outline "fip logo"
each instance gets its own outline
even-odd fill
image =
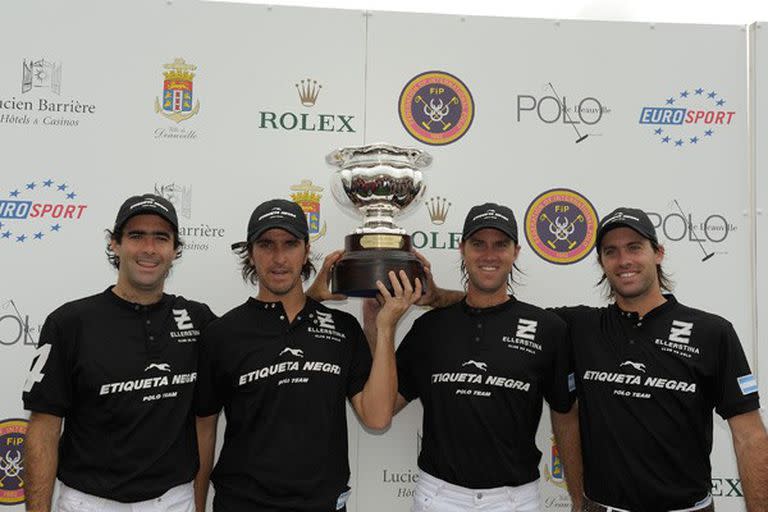
[[[75,189],[69,184],[63,181],[56,181],[50,178],[42,181],[32,181],[6,190],[0,189],[0,243],[19,245],[38,244],[67,229],[82,219],[88,205],[80,201]]]
[[[28,425],[28,421],[24,419],[7,419],[0,421],[0,505],[10,505],[19,504],[25,501],[23,472],[24,452],[24,443]]]
[[[659,105],[642,107],[638,124],[650,126],[655,139],[662,144],[679,148],[685,146],[697,145],[710,139],[731,125],[734,120],[736,112],[727,108],[727,102],[716,89],[706,89],[702,87],[685,89],[669,96]]]

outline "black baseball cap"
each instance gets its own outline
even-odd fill
[[[501,231],[511,238],[516,244],[518,241],[518,230],[517,223],[512,210],[507,207],[493,203],[486,203],[471,208],[466,216],[462,233],[462,242],[478,230],[486,228],[493,228]]]
[[[619,207],[603,218],[598,229],[596,237],[596,245],[598,252],[601,246],[601,242],[606,233],[613,229],[620,227],[627,227],[632,229],[647,239],[658,244],[658,240],[655,228],[647,214],[640,209],[624,207]]]
[[[258,205],[252,213],[248,224],[246,241],[237,242],[231,245],[232,249],[238,249],[258,239],[265,231],[275,228],[283,229],[297,238],[307,240],[309,236],[306,215],[302,208],[295,202],[283,199],[273,199]]]
[[[128,220],[135,215],[144,214],[154,214],[161,217],[171,224],[175,233],[178,234],[178,220],[176,211],[172,203],[167,199],[155,194],[143,194],[128,198],[121,206],[117,214],[114,227],[114,231],[121,229]]]

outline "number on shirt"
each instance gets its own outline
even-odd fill
[[[30,392],[35,383],[41,382],[45,375],[42,371],[50,354],[51,348],[51,344],[46,344],[37,348],[35,357],[36,357],[30,370],[24,385],[23,392]]]

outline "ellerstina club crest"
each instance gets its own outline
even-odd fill
[[[177,123],[187,120],[197,114],[200,108],[199,100],[193,106],[193,81],[197,65],[187,64],[183,58],[177,58],[171,63],[162,65],[167,70],[163,74],[165,78],[163,88],[162,102],[156,96],[155,103],[155,112]]]

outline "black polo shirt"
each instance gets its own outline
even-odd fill
[[[569,361],[566,324],[554,314],[511,298],[498,306],[481,309],[472,308],[464,300],[449,307],[430,311],[417,320],[397,350],[399,393],[408,400],[421,399],[424,411],[422,448],[418,461],[419,467],[429,474],[456,485],[478,489],[520,485],[536,480],[541,453],[534,444],[541,413],[543,396],[553,410],[563,413],[569,411],[575,397],[569,386]]]
[[[24,408],[65,418],[59,446],[58,478],[67,485],[86,493],[123,502],[136,502],[158,497],[172,487],[193,480],[198,467],[197,447],[192,407],[197,364],[197,342],[200,330],[215,317],[206,305],[171,295],[163,295],[160,302],[147,306],[130,303],[116,296],[110,288],[102,293],[63,305],[48,316],[41,332],[39,345],[23,394]]]
[[[346,400],[363,390],[371,368],[371,354],[361,327],[353,315],[328,308],[308,298],[302,310],[290,324],[281,302],[267,303],[251,298],[210,325],[203,335],[196,408],[198,416],[210,416],[224,408],[227,420],[224,445],[211,477],[215,488],[214,507],[217,511],[270,510],[328,512],[336,510],[337,497],[347,490],[349,475],[346,409]]]
[[[636,313],[623,311],[615,305],[599,308],[582,306],[555,310],[569,323],[575,361],[584,466],[585,492],[588,497],[603,504],[639,512],[688,508],[709,495],[711,472],[709,456],[712,447],[713,409],[724,419],[759,408],[757,387],[738,338],[731,324],[721,317],[679,304],[672,295],[666,295],[667,301],[641,318]]]

